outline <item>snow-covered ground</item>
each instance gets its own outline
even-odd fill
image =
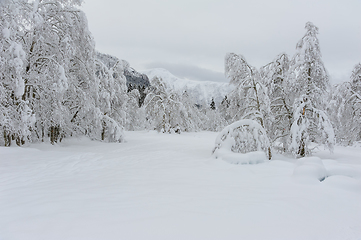
[[[276,155],[272,161],[253,165],[233,165],[219,159],[212,158],[211,154],[217,134],[209,132],[185,133],[179,135],[159,134],[155,132],[126,132],[127,143],[99,143],[84,138],[67,140],[55,146],[47,144],[35,144],[28,147],[0,148],[0,240],[30,239],[35,240],[65,240],[176,239],[277,239],[354,240],[361,239],[361,147],[336,147],[334,155],[322,150],[310,158],[297,160]],[[322,181],[317,180],[323,173],[327,177]]]

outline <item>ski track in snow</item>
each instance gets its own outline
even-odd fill
[[[312,157],[298,160],[277,155],[269,162],[253,165],[233,165],[210,156],[217,134],[209,132],[169,134],[142,131],[138,132],[126,132],[126,143],[98,143],[85,138],[68,140],[54,146],[47,144],[34,144],[28,147],[0,148],[0,240],[46,239],[57,240],[72,239],[76,240],[109,239],[304,239],[338,239],[361,240],[361,148],[349,147],[336,147],[333,155],[322,149]],[[320,181],[316,178],[318,173],[326,173],[326,178]]]

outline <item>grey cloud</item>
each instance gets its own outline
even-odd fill
[[[285,52],[291,56],[295,53],[296,42],[301,39],[305,32],[304,26],[307,21],[313,22],[320,30],[319,38],[324,62],[331,76],[350,75],[350,69],[361,60],[361,16],[358,11],[361,7],[361,0],[340,1],[336,0],[277,0],[271,1],[263,0],[245,1],[223,0],[182,0],[164,1],[156,0],[152,1],[142,0],[125,1],[107,0],[100,1],[94,0],[87,0],[83,8],[88,17],[89,27],[94,36],[98,50],[126,60],[138,70],[145,70],[150,63],[157,63],[159,67],[166,68],[175,74],[184,77],[202,79],[217,79],[221,77],[224,66],[224,57],[227,52],[232,52],[243,55],[252,66],[261,67],[274,59],[280,52]]]

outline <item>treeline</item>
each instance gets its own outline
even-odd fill
[[[350,81],[334,87],[330,86],[329,77],[321,58],[320,44],[317,37],[318,28],[310,22],[305,25],[306,33],[296,45],[296,53],[292,58],[284,53],[280,54],[270,63],[260,69],[256,69],[248,64],[243,56],[234,54],[227,54],[225,62],[225,72],[231,84],[237,86],[227,98],[229,102],[222,115],[226,117],[228,124],[241,119],[252,119],[259,123],[267,133],[268,139],[273,150],[291,153],[296,156],[305,156],[311,153],[313,149],[322,144],[332,150],[335,143],[350,145],[361,140],[361,64],[357,64],[352,73]]]
[[[349,81],[336,86],[331,86],[328,74],[322,60],[317,27],[309,22],[305,24],[306,32],[296,45],[296,54],[291,57],[284,53],[279,54],[272,62],[258,69],[248,64],[243,56],[232,53],[225,55],[225,74],[234,88],[223,100],[218,107],[213,103],[198,103],[191,99],[187,92],[176,92],[168,89],[160,77],[151,80],[151,85],[142,107],[136,108],[130,116],[136,116],[127,128],[131,128],[137,122],[138,129],[156,129],[162,132],[173,132],[207,130],[220,131],[226,126],[240,120],[247,123],[247,127],[240,125],[238,130],[233,134],[236,142],[233,150],[242,152],[246,149],[255,149],[255,145],[270,146],[265,150],[270,158],[273,151],[292,154],[296,156],[305,156],[311,154],[312,150],[322,145],[332,150],[335,143],[350,145],[361,139],[361,64],[356,65]],[[262,138],[265,143],[258,143],[259,136],[248,136],[266,132],[267,139]],[[250,132],[246,133],[249,126],[260,126],[262,130],[255,128]],[[256,121],[252,124],[244,119]],[[140,95],[135,92],[133,97]]]
[[[49,141],[53,143],[69,136],[85,135],[95,139],[110,141],[122,141],[123,136],[122,132],[125,121],[124,105],[126,101],[126,89],[123,62],[118,62],[110,69],[96,58],[95,45],[87,26],[87,21],[84,13],[77,8],[81,1],[71,0],[55,1],[51,0],[15,1],[2,1],[0,9],[0,103],[0,126],[1,130],[0,145],[8,146],[15,142],[18,146],[27,142],[42,141]]]
[[[267,137],[264,141],[269,143],[268,156],[272,157],[272,151],[291,153],[298,156],[307,156],[319,143],[332,149],[335,143],[350,145],[361,139],[361,64],[356,65],[348,82],[332,87],[321,57],[319,42],[317,38],[318,28],[311,23],[306,23],[306,33],[296,45],[296,54],[291,57],[284,53],[280,54],[270,63],[258,69],[249,65],[243,56],[232,53],[225,55],[225,74],[234,88],[218,106],[213,102],[196,102],[187,91],[180,92],[170,89],[160,77],[153,78],[147,86],[127,89],[126,77],[134,71],[127,62],[102,54],[96,53],[94,41],[88,29],[85,15],[78,8],[81,1],[69,0],[56,1],[52,0],[32,1],[6,1],[1,3],[0,14],[0,130],[0,145],[7,146],[13,144],[22,145],[28,142],[47,141],[54,143],[66,137],[84,135],[97,140],[115,142],[123,141],[123,130],[140,130],[149,129],[161,132],[176,133],[201,130],[220,131],[226,126],[240,120],[249,124],[251,120],[258,123],[249,125],[260,127]],[[242,147],[245,143],[240,140],[237,144]],[[245,139],[260,139],[256,136],[249,137]]]

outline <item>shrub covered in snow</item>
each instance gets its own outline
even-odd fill
[[[217,158],[221,158],[232,163],[238,164],[239,163],[257,163],[266,160],[266,156],[270,158],[269,152],[270,144],[265,130],[260,124],[253,120],[247,119],[243,119],[232,124],[223,129],[217,137],[216,140],[216,145],[213,151],[214,156]],[[253,151],[255,153],[248,154]]]

